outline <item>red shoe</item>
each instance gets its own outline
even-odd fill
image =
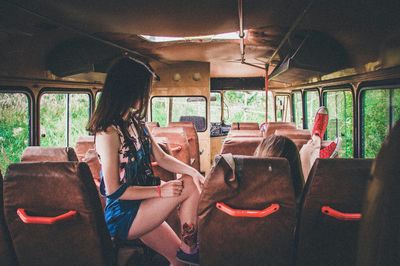
[[[318,136],[323,140],[324,135],[329,121],[328,112],[327,108],[325,106],[321,106],[317,111],[316,116],[315,114],[314,125],[312,131],[312,135],[316,135]]]
[[[340,139],[342,138],[338,137],[326,147],[320,150],[320,158],[334,158],[338,156],[338,153],[340,149],[342,140]]]

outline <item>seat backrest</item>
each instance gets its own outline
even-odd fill
[[[297,129],[276,129],[274,134],[276,135],[280,135],[285,136],[291,139],[299,139],[310,140],[311,138],[311,134],[309,130]]]
[[[3,178],[1,172],[0,173],[0,265],[5,266],[11,266],[18,265],[17,262],[14,250],[10,236],[8,228],[5,221],[3,203]]]
[[[372,179],[369,184],[364,202],[361,225],[359,236],[358,246],[357,265],[399,265],[400,261],[400,210],[399,206],[400,198],[400,168],[399,164],[400,152],[400,122],[399,120],[384,142],[372,166]]]
[[[67,147],[48,147],[32,146],[28,146],[24,151],[21,157],[21,162],[46,162],[44,161],[53,162],[78,161],[78,158],[73,148]]]
[[[171,155],[181,161],[189,165],[190,165],[190,154],[189,145],[186,134],[183,128],[179,127],[157,127],[152,129],[152,135],[155,137],[161,137],[166,138],[169,146],[171,150]]]
[[[161,167],[156,163],[157,164],[152,166],[152,167],[154,174],[155,175],[161,178],[161,180],[165,181],[165,182],[176,179],[176,178],[175,174]],[[167,154],[170,155],[172,155],[171,148],[169,144],[168,143],[168,139],[163,137],[154,137],[155,140],[163,151]],[[152,158],[153,162],[155,161],[154,158]]]
[[[182,127],[184,130],[188,139],[191,161],[191,166],[200,171],[200,156],[199,141],[197,132],[193,122],[170,122],[168,126],[171,127]]]
[[[283,158],[261,158],[242,156],[221,155],[216,158],[216,162],[205,182],[199,203],[198,212],[199,217],[200,265],[291,265],[291,257],[293,245],[293,233],[296,222],[296,208],[295,199],[288,161]]]
[[[256,122],[235,122],[231,124],[231,129],[236,130],[259,130],[259,124]]]
[[[264,133],[265,138],[266,137],[275,133],[275,130],[280,129],[296,129],[296,125],[294,123],[290,122],[268,122],[266,125],[266,129]]]
[[[94,136],[80,136],[77,141],[75,146],[75,150],[79,161],[83,161],[82,160],[85,156],[88,150],[93,149],[95,149],[95,140]]]
[[[152,129],[156,127],[160,127],[160,124],[157,122],[146,122],[146,125],[149,131],[152,132]]]
[[[262,132],[259,130],[230,130],[228,134],[229,139],[230,138],[239,137],[262,137]]]
[[[115,256],[111,240],[105,222],[98,195],[89,168],[86,163],[74,162],[37,162],[33,163],[26,163],[10,164],[4,179],[4,201],[5,217],[20,265],[115,265]]]
[[[357,237],[359,226],[362,201],[369,176],[372,160],[366,159],[317,159],[312,168],[302,195],[301,204],[301,212],[296,234],[297,242],[296,265],[354,265],[356,257]]]
[[[205,117],[201,116],[181,116],[179,120],[181,122],[193,122],[194,125],[197,131],[203,131],[207,128],[206,121]]]
[[[263,139],[262,137],[238,137],[234,138],[226,138],[224,142],[223,143],[220,154],[225,154],[230,153],[234,155],[242,155],[253,156],[254,153],[256,149]]]

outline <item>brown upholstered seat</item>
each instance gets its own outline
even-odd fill
[[[389,135],[384,142],[380,151],[377,156],[372,168],[372,179],[369,184],[364,201],[363,212],[362,211],[363,218],[361,222],[358,245],[357,265],[361,266],[384,265],[399,265],[400,261],[400,243],[399,239],[400,225],[400,210],[399,206],[400,200],[400,167],[399,163],[400,153],[400,120],[391,131]]]
[[[362,201],[370,171],[372,160],[364,159],[317,159],[311,171],[304,190],[301,205],[301,214],[297,228],[296,236],[298,240],[297,247],[296,265],[355,265],[357,245],[357,240]]]
[[[166,138],[169,146],[171,150],[171,155],[181,161],[189,165],[190,165],[190,156],[189,145],[186,134],[183,128],[179,127],[157,127],[152,129],[152,135],[155,137],[161,137]]]
[[[11,235],[18,260],[21,265],[115,265],[115,254],[108,231],[106,227],[98,195],[89,169],[86,163],[70,162],[40,162],[38,163],[22,163],[10,165],[4,180],[4,205],[6,221]],[[60,221],[54,224],[43,224],[52,221],[47,218],[42,221],[37,221],[29,217],[23,222],[21,209],[26,211],[26,214],[32,217],[37,216],[52,217],[75,211],[78,212],[70,219]]]
[[[226,138],[222,146],[222,147],[220,154],[225,154],[230,153],[234,155],[243,155],[252,156],[254,153],[256,149],[263,139],[262,137],[237,137],[235,138]]]
[[[182,127],[184,130],[188,139],[191,161],[191,166],[200,171],[200,156],[199,141],[197,132],[193,122],[170,122],[168,126],[171,127]]]
[[[14,250],[11,239],[10,237],[8,228],[5,221],[3,203],[3,178],[1,172],[0,173],[0,265],[5,266],[11,266],[18,265],[17,262]]]
[[[280,129],[296,129],[296,125],[294,123],[290,122],[268,122],[266,125],[266,129],[264,133],[265,138],[266,137],[275,133],[275,130]]]
[[[43,161],[55,162],[78,161],[77,156],[73,148],[67,147],[48,147],[32,146],[28,146],[24,151],[21,157],[21,162],[45,162]]]
[[[277,135],[282,135],[287,137],[291,139],[303,139],[307,140],[311,139],[311,134],[309,130],[297,129],[276,129],[274,134]]]
[[[93,149],[95,149],[95,141],[94,136],[80,136],[77,141],[76,145],[75,146],[75,150],[79,161],[83,161],[82,160],[85,156],[88,150]]]
[[[272,158],[268,159],[243,156],[235,156],[223,155],[216,158],[216,163],[206,180],[200,199],[198,210],[199,220],[200,254],[200,265],[290,265],[293,245],[293,233],[296,222],[296,207],[293,187],[291,179],[288,161],[282,158]],[[238,217],[232,216],[222,210],[229,208],[245,210],[253,210],[253,212],[244,212],[248,215],[254,214],[261,217],[257,218],[251,217]],[[240,215],[241,212],[233,211],[232,215]],[[254,210],[264,210],[258,213]]]
[[[156,163],[152,165],[152,166],[154,174],[155,175],[160,177],[165,182],[176,179],[176,178],[175,174],[161,167]],[[171,148],[169,144],[168,143],[168,139],[164,137],[154,137],[155,140],[163,151],[168,155],[172,155]],[[154,158],[152,158],[152,161],[155,162]]]
[[[160,124],[157,122],[146,122],[146,125],[149,131],[152,132],[152,129],[156,127],[160,127]]]
[[[230,138],[237,137],[260,137],[262,136],[262,132],[259,130],[230,130],[228,134],[229,139]]]
[[[259,130],[259,124],[256,122],[233,122],[231,126],[231,130]]]

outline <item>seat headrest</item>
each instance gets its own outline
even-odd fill
[[[78,158],[73,148],[69,147],[48,147],[32,146],[28,146],[24,151],[21,157],[21,162],[46,162],[44,161],[53,162],[78,161]]]

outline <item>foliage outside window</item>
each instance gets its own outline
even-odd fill
[[[221,104],[222,106],[221,97],[221,93],[219,92],[211,92],[210,94],[211,98],[210,103],[210,122],[217,122],[217,123],[221,122]]]
[[[306,126],[307,130],[312,128],[314,123],[315,115],[319,107],[320,107],[319,92],[315,90],[311,91],[305,91],[305,112],[306,122]]]
[[[339,157],[345,158],[349,158],[353,157],[353,101],[352,92],[349,90],[336,90],[332,91],[325,91],[323,95],[324,99],[324,104],[328,109],[329,117],[329,121],[325,137],[329,140],[334,140],[338,136],[342,138],[342,144],[341,149],[339,152]]]
[[[95,96],[95,101],[96,107],[98,105],[100,98],[102,94],[102,92],[97,92]]]
[[[265,114],[266,106],[265,99],[266,99],[264,91],[235,91],[225,91],[223,95],[224,99],[224,120],[226,124],[231,124],[234,122],[256,122],[261,123],[265,122]],[[268,98],[268,117],[269,121],[273,121],[273,103],[272,95],[269,91]]]
[[[87,135],[86,126],[89,120],[89,111],[90,105],[89,94],[67,93],[46,93],[41,96],[40,103],[40,142],[41,146],[75,146],[77,140],[79,136]]]
[[[371,89],[362,91],[361,96],[361,139],[362,157],[367,158],[375,158],[381,147],[383,141],[388,133],[390,126],[394,125],[395,122],[400,119],[400,88],[393,89]]]
[[[297,91],[292,93],[292,103],[293,115],[293,119],[295,123],[297,128],[302,129],[303,127],[303,117],[302,100],[302,96],[300,91]]]
[[[276,117],[276,121],[279,122],[290,122],[290,100],[288,95],[279,95],[275,98],[276,100],[275,105]]]
[[[156,96],[151,99],[151,109],[152,121],[159,122],[160,126],[167,126],[169,122],[189,121],[193,121],[196,127],[197,131],[205,131],[207,128],[206,119],[207,109],[206,98],[199,96],[190,96],[162,97]]]
[[[29,99],[27,95],[23,93],[4,93],[0,92],[0,169],[3,175],[9,164],[19,161],[23,151],[29,144],[29,119],[30,115],[29,106]]]

